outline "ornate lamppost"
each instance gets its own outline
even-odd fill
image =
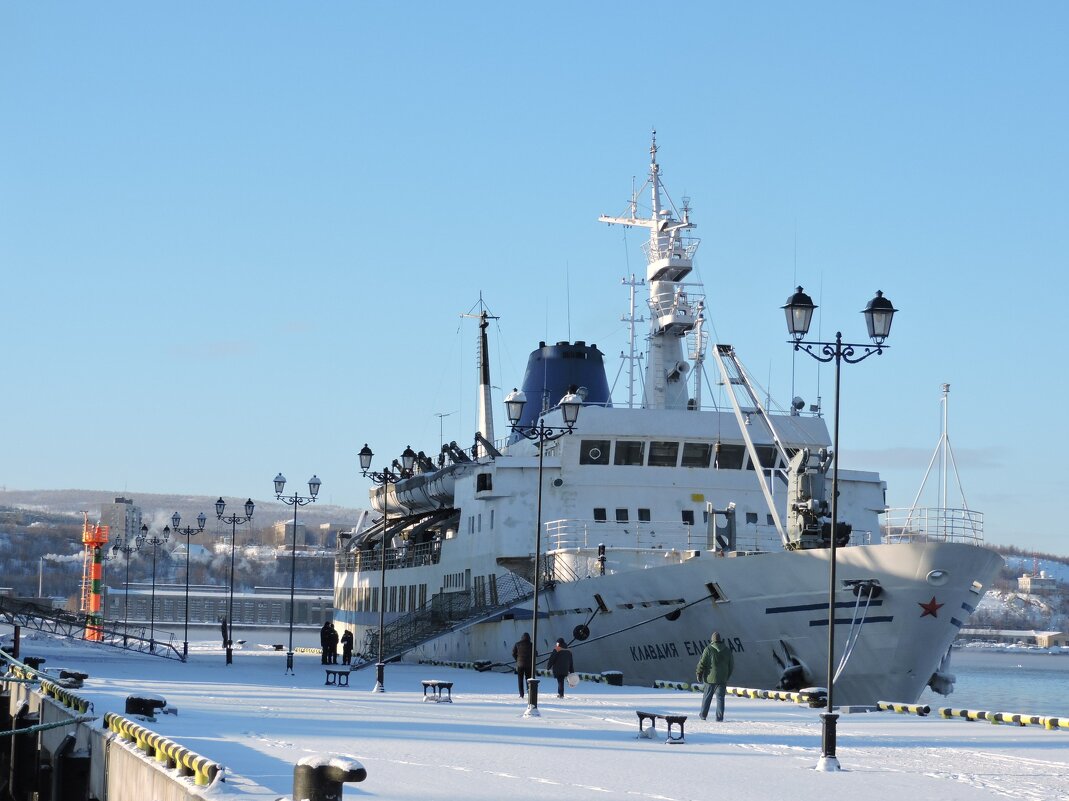
[[[185,606],[184,625],[183,658],[188,656],[189,596],[189,575],[190,543],[191,537],[203,532],[207,517],[202,511],[197,518],[198,527],[195,529],[191,527],[180,528],[181,516],[176,511],[171,518],[175,535],[184,534],[186,538],[185,581]]]
[[[834,713],[833,697],[835,632],[836,555],[838,535],[838,492],[841,365],[858,363],[874,354],[881,354],[887,346],[883,344],[889,334],[895,309],[879,290],[863,311],[872,345],[843,343],[841,331],[836,333],[834,342],[807,341],[803,339],[808,332],[814,311],[817,307],[800,286],[783,307],[794,350],[804,352],[822,363],[835,362],[835,383],[831,518],[829,568],[827,683],[827,709],[822,715],[822,747],[817,769],[830,772],[840,768],[836,755],[836,723],[838,715]]]
[[[537,706],[539,679],[533,677],[537,670],[539,590],[542,579],[542,549],[541,545],[543,469],[544,444],[573,432],[583,400],[572,390],[559,401],[563,424],[559,426],[547,425],[545,421],[545,413],[538,415],[538,423],[527,426],[520,425],[526,400],[525,392],[514,389],[505,399],[506,410],[512,432],[538,443],[538,459],[534,575],[533,583],[534,587],[532,625],[532,678],[528,678],[528,705],[524,717],[540,716]]]
[[[236,514],[224,516],[226,504],[221,496],[215,503],[217,519],[232,526],[230,575],[228,608],[225,664],[232,664],[233,654],[232,650],[233,636],[233,606],[236,536],[236,525],[250,522],[253,516],[255,506],[251,499],[247,500],[244,506],[245,515]]]
[[[370,470],[373,454],[366,443],[358,454],[362,475],[383,488],[382,496],[383,528],[380,546],[380,570],[378,644],[378,657],[376,665],[376,682],[373,692],[384,692],[384,674],[385,662],[384,639],[384,619],[386,603],[385,584],[387,558],[388,486],[412,474],[417,454],[408,445],[401,456],[400,472],[395,473],[387,469],[377,472]]]
[[[120,536],[115,542],[112,549],[114,554],[120,552],[124,554],[125,558],[125,581],[124,604],[124,619],[123,648],[127,647],[129,608],[128,604],[129,600],[129,565],[130,555],[140,549],[142,541],[140,537],[135,537],[133,545],[129,544],[129,540],[125,540]]]
[[[141,528],[140,544],[151,545],[153,550],[150,613],[150,633],[149,648],[150,652],[154,652],[155,585],[157,548],[169,541],[170,528],[165,525],[161,536],[154,534],[149,538],[148,533],[148,526],[143,524]]]
[[[287,497],[283,495],[286,479],[280,472],[274,479],[274,486],[277,499],[288,505],[292,505],[294,509],[291,554],[291,587],[289,617],[289,635],[286,667],[285,674],[294,674],[293,657],[294,657],[293,640],[294,611],[295,599],[295,565],[297,522],[297,511],[300,506],[315,502],[322,482],[314,475],[308,480],[309,496],[302,496],[295,494]]]

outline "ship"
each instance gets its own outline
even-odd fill
[[[541,342],[531,353],[521,386],[508,396],[510,432],[495,438],[487,341],[490,315],[484,306],[479,316],[478,427],[472,445],[444,444],[438,453],[407,449],[387,467],[371,472],[372,451],[366,444],[360,454],[365,475],[372,476],[370,523],[339,541],[334,580],[334,624],[353,632],[362,665],[415,660],[509,669],[513,644],[526,632],[533,633],[539,668],[559,637],[571,647],[578,670],[634,685],[693,681],[699,655],[715,630],[734,652],[733,686],[789,690],[826,686],[832,660],[836,705],[866,705],[881,700],[915,702],[927,685],[949,693],[953,679],[944,668],[951,643],[999,571],[1003,558],[983,544],[982,524],[942,526],[936,515],[893,527],[880,522],[887,509],[885,484],[875,471],[838,469],[838,507],[831,521],[832,443],[820,404],[807,405],[798,397],[781,409],[759,390],[732,344],[710,343],[703,288],[692,276],[698,246],[688,198],[677,208],[663,184],[654,132],[647,181],[620,216],[601,215],[600,222],[648,231],[645,277],[629,279],[629,352],[621,354],[628,378],[624,399],[612,401],[603,352],[587,341]],[[722,400],[711,403],[708,383],[712,372]],[[643,354],[637,327],[649,321]]]

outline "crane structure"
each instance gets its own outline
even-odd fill
[[[82,541],[84,549],[83,570],[81,589],[81,610],[86,616],[86,622],[84,639],[94,641],[103,641],[103,635],[103,551],[109,540],[109,526],[98,523],[91,525],[88,521],[88,512],[83,512],[83,524]]]

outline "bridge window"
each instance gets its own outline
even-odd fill
[[[617,441],[615,451],[614,465],[642,465],[644,462],[645,443],[641,441]]]
[[[652,441],[650,444],[650,451],[648,464],[651,466],[664,466],[675,467],[677,462],[679,447],[679,442],[661,441]]]
[[[716,460],[715,464],[718,469],[727,469],[740,470],[743,466],[743,459],[745,452],[745,448],[740,445],[731,445],[718,443],[716,450]]]
[[[705,468],[709,467],[712,448],[711,444],[707,443],[684,443],[683,449],[681,466],[695,468]]]
[[[610,440],[582,440],[581,445],[579,464],[583,465],[609,465]]]

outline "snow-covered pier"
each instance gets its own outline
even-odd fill
[[[135,654],[114,654],[88,645],[38,639],[23,642],[23,653],[45,656],[47,668],[64,667],[90,674],[77,695],[91,701],[97,714],[123,711],[128,694],[161,695],[177,713],[143,724],[163,737],[225,766],[226,781],[205,791],[205,797],[273,800],[291,793],[294,765],[313,754],[354,760],[367,769],[364,782],[345,786],[344,796],[398,799],[587,799],[626,798],[689,801],[718,797],[811,801],[854,796],[873,801],[903,797],[953,799],[1069,799],[1069,731],[888,713],[846,714],[840,719],[838,755],[844,771],[831,775],[813,770],[819,755],[819,709],[787,703],[729,697],[725,723],[699,721],[697,693],[583,683],[562,700],[543,698],[540,718],[525,718],[514,675],[431,666],[387,665],[387,693],[373,694],[374,670],[353,673],[350,687],[325,686],[323,668],[315,656],[297,656],[295,676],[284,676],[284,656],[263,650],[237,651],[229,667],[219,649],[192,650],[189,663],[169,662]],[[668,748],[662,741],[637,738],[634,714],[641,709],[689,714],[686,741]],[[431,678],[453,682],[453,704],[423,704],[422,681]]]

